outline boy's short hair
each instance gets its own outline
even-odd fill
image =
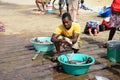
[[[71,15],[68,13],[64,13],[62,16],[62,20],[67,17],[68,17],[68,19],[72,21]]]

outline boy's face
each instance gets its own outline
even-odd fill
[[[62,18],[62,22],[64,26],[66,29],[70,29],[72,24],[72,21],[67,17],[63,19]]]

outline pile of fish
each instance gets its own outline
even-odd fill
[[[65,62],[69,64],[78,64],[76,65],[83,64],[87,64],[91,62],[92,61],[90,57],[88,58],[87,59],[82,61],[76,60],[71,60],[65,61],[61,59],[61,61]]]
[[[42,44],[52,44],[52,42],[47,40],[43,41],[44,40],[38,40],[36,37],[34,41],[35,42]]]

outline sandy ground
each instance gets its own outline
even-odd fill
[[[53,13],[39,14],[35,14],[31,12],[35,9],[37,9],[35,3],[34,5],[34,1],[32,5],[21,5],[9,3],[6,3],[0,2],[0,21],[1,21],[5,24],[6,28],[6,31],[2,33],[2,31],[0,34],[8,35],[15,34],[31,34],[31,35],[35,33],[41,33],[48,35],[46,36],[51,36],[52,33],[56,27],[60,24],[61,24],[61,17],[58,16],[59,12],[58,9],[54,10],[53,9]],[[100,22],[104,19],[101,17],[97,17],[99,16],[98,13],[94,12],[90,13],[92,12],[88,12],[82,13],[84,12],[79,12],[79,15],[77,16],[80,26],[81,24],[82,32],[83,32],[85,25],[88,20],[95,20]],[[110,5],[112,0],[86,0],[85,4],[86,3],[94,6],[101,6]],[[106,40],[107,40],[109,31],[103,31],[105,32],[100,32],[98,36],[95,38],[101,38],[101,37]],[[117,31],[115,39],[119,39],[120,41],[120,31]],[[89,37],[89,36],[83,34],[80,36],[84,36]],[[39,36],[43,36],[44,35],[40,34]]]

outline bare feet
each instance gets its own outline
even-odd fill
[[[92,32],[90,35],[91,36],[93,36]]]
[[[99,34],[94,34],[94,36],[97,36]]]
[[[59,14],[59,17],[63,16],[61,15],[63,14]]]
[[[98,47],[103,48],[107,48],[107,43],[103,44]]]

